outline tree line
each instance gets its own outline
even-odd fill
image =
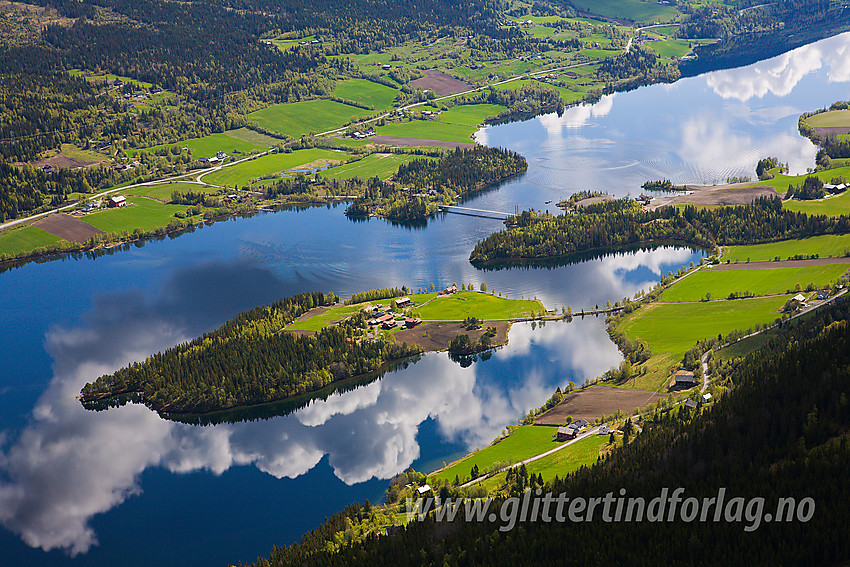
[[[92,403],[124,393],[140,393],[142,402],[153,409],[166,414],[201,413],[280,400],[319,390],[333,382],[375,371],[386,362],[412,356],[420,350],[385,338],[370,340],[365,338],[366,318],[361,312],[338,324],[327,327],[312,335],[286,333],[283,328],[313,307],[332,305],[337,300],[333,295],[314,292],[295,295],[239,314],[219,328],[189,342],[181,344],[86,384],[81,391],[83,404]]]
[[[702,209],[689,205],[682,209],[663,207],[649,211],[630,199],[611,200],[588,206],[576,213],[556,216],[528,210],[508,220],[514,227],[493,234],[477,243],[470,256],[470,261],[476,264],[499,261],[557,258],[609,247],[632,246],[666,242],[686,244],[712,250],[717,246],[752,244],[827,234],[845,234],[850,232],[850,216],[809,215],[784,209],[778,197],[759,197],[752,204]]]

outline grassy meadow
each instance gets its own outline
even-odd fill
[[[845,255],[845,251],[850,251],[850,234],[845,235],[826,235],[800,239],[787,240],[771,243],[746,246],[731,246],[723,249],[722,260],[741,261],[770,261],[778,257],[783,260],[798,255],[809,255],[817,253],[821,258],[830,257],[840,257]]]
[[[343,161],[349,157],[347,153],[315,148],[311,148],[285,153],[272,153],[231,166],[225,167],[220,170],[204,176],[203,180],[213,185],[239,186],[246,185],[256,178],[273,175],[308,164],[312,164],[316,167],[329,163]]]
[[[399,166],[418,158],[433,159],[420,156],[400,154],[390,154],[376,153],[368,155],[362,159],[330,169],[322,173],[324,178],[340,180],[357,177],[365,180],[376,176],[383,180],[388,178],[397,172]]]
[[[350,79],[339,84],[332,93],[333,96],[339,97],[348,100],[372,106],[377,110],[385,110],[391,108],[394,100],[400,91],[385,85],[364,79]]]
[[[485,321],[493,319],[506,319],[530,316],[532,312],[539,313],[546,310],[541,301],[532,299],[518,300],[504,298],[485,293],[470,291],[461,291],[455,294],[438,297],[426,305],[413,308],[423,320],[442,321],[461,321],[469,317],[476,317]],[[411,299],[417,300],[414,295]]]
[[[5,230],[0,233],[0,254],[7,254],[14,255],[33,250],[40,247],[60,241],[62,238],[49,233],[39,228],[32,226],[23,226]]]
[[[145,230],[150,230],[161,226],[165,226],[171,221],[175,219],[174,213],[178,211],[185,211],[188,206],[163,204],[151,199],[143,197],[131,197],[127,200],[131,204],[121,208],[110,209],[93,213],[81,218],[82,221],[107,233],[119,232],[125,230],[132,232],[136,227]]]

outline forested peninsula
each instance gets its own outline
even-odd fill
[[[781,199],[777,198],[759,197],[752,204],[717,208],[698,208],[690,205],[682,208],[664,207],[648,211],[631,199],[610,200],[588,206],[574,213],[555,216],[528,210],[508,220],[510,228],[494,234],[477,243],[470,256],[470,261],[476,265],[502,262],[567,258],[572,255],[615,247],[649,245],[656,243],[677,243],[713,250],[718,246],[765,243],[777,240],[829,234],[844,234],[850,232],[850,217],[844,215],[832,217],[794,212],[783,208]]]
[[[242,313],[219,328],[187,343],[179,345],[84,385],[80,396],[83,404],[92,407],[99,402],[124,394],[138,394],[145,405],[164,414],[202,413],[286,399],[318,390],[334,382],[378,370],[384,363],[409,357],[419,352],[418,347],[395,343],[391,338],[365,339],[366,317],[360,310],[349,318],[312,334],[284,332],[283,327],[314,307],[329,306],[337,302],[334,295],[314,292],[295,295]]]

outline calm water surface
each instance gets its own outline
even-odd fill
[[[86,381],[216,327],[240,311],[294,293],[319,289],[346,296],[356,291],[391,285],[412,287],[485,282],[502,294],[540,298],[549,307],[587,308],[630,295],[699,255],[689,250],[672,248],[616,255],[563,267],[481,271],[466,261],[476,241],[502,227],[498,221],[448,214],[414,230],[379,221],[351,222],[335,207],[265,214],[216,224],[182,237],[153,242],[99,258],[35,263],[0,274],[0,349],[7,354],[0,376],[0,552],[4,564],[53,565],[176,564],[213,565],[249,561],[317,526],[323,518],[355,500],[380,500],[388,478],[410,466],[424,471],[491,440],[529,408],[540,405],[556,386],[594,377],[621,360],[600,319],[512,327],[509,345],[465,368],[436,352],[351,390],[330,395],[292,413],[267,419],[200,427],[162,420],[144,407],[131,405],[99,413],[84,411],[74,397]],[[504,211],[532,207],[544,209],[580,188],[635,195],[646,179],[712,183],[733,175],[751,175],[758,158],[776,154],[798,172],[812,165],[815,148],[795,132],[798,113],[850,97],[847,33],[752,66],[605,97],[601,102],[525,122],[481,129],[481,142],[513,148],[529,158],[529,173],[471,200],[474,207]]]

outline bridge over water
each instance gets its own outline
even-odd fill
[[[509,217],[514,215],[514,213],[496,211],[453,205],[441,205],[441,210],[452,213],[487,218],[492,218],[501,220],[505,220]]]

